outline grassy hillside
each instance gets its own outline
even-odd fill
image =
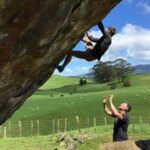
[[[35,119],[41,118],[39,119],[45,119],[50,118],[48,119],[57,118],[62,118],[66,117],[71,119],[71,118],[76,116],[77,114],[81,117],[92,117],[103,118],[105,115],[103,111],[102,102],[102,100],[104,96],[108,96],[113,93],[114,95],[114,102],[116,106],[120,104],[122,102],[128,102],[132,105],[133,109],[131,112],[131,116],[135,117],[138,116],[142,116],[140,115],[147,117],[149,116],[150,96],[150,91],[148,90],[150,87],[140,88],[143,86],[138,86],[136,87],[125,88],[120,89],[103,91],[99,92],[94,92],[74,94],[66,94],[62,97],[58,94],[52,97],[49,95],[34,95],[28,99],[28,100],[21,109],[18,110],[12,118],[13,120],[22,119],[24,115],[25,116],[27,117],[23,119]]]
[[[79,83],[80,78],[64,77],[66,76],[53,75],[44,85],[40,87],[41,90],[52,89],[57,88],[68,85],[78,85]],[[87,81],[90,82],[90,80]]]
[[[106,116],[103,110],[102,104],[102,100],[104,96],[109,96],[110,94],[114,94],[114,103],[117,107],[121,102],[128,102],[132,105],[132,110],[130,114],[131,122],[139,123],[139,117],[142,116],[143,122],[148,124],[150,120],[148,119],[149,115],[150,98],[150,75],[131,75],[131,87],[125,88],[124,89],[120,83],[116,86],[120,88],[113,90],[108,90],[111,88],[106,84],[96,84],[91,82],[84,86],[73,85],[63,86],[67,83],[64,80],[64,84],[61,84],[62,87],[57,88],[53,89],[39,91],[30,97],[18,111],[16,111],[14,115],[10,118],[12,128],[18,128],[18,121],[20,120],[24,122],[24,128],[27,130],[31,128],[31,120],[33,120],[36,125],[36,120],[40,120],[40,128],[41,126],[40,132],[47,135],[47,130],[52,131],[52,124],[53,124],[52,120],[55,119],[55,124],[57,124],[58,117],[61,121],[60,125],[64,129],[64,118],[68,118],[68,123],[67,128],[68,130],[76,128],[76,116],[79,116],[80,122],[81,127],[86,127],[87,123],[87,116],[90,120],[90,126],[93,126],[93,118],[95,117],[97,121],[97,125],[101,125],[104,124],[104,117]],[[107,122],[108,124],[112,124],[112,118],[107,117],[108,121]],[[66,79],[68,77],[63,77]],[[9,124],[6,122],[7,126]],[[50,87],[50,85],[47,86]],[[56,82],[57,85],[57,81]]]
[[[53,150],[57,148],[65,149],[65,145],[64,143],[60,144],[61,143],[56,143],[56,140],[64,134],[58,133],[60,134],[56,134],[47,136],[34,136],[28,137],[10,138],[3,138],[0,140],[0,144],[1,150],[28,150]],[[77,147],[78,150],[99,150],[99,147],[104,145],[105,143],[109,144],[109,141],[111,145],[112,143],[112,128],[111,126],[107,126],[107,130],[106,132],[106,127],[100,126],[98,127],[97,128],[97,133],[95,134],[91,131],[94,131],[94,128],[90,128],[90,133],[86,134],[88,133],[81,134],[84,136],[79,136],[83,138],[82,139],[83,143],[81,144],[80,142],[76,141]],[[143,133],[140,132],[136,133],[133,134],[131,130],[129,128],[129,140],[135,142],[133,141],[139,140],[139,137],[144,140],[149,138],[149,134],[148,132],[143,134]],[[72,131],[67,133],[69,135],[73,138],[78,136],[78,131]],[[87,129],[83,130],[86,131]]]
[[[113,93],[114,95],[114,103],[117,105],[122,102],[126,101],[130,103],[133,107],[133,111],[131,112],[131,116],[138,116],[140,115],[148,117],[149,116],[150,96],[150,75],[134,75],[132,76],[131,77],[131,84],[132,86],[128,88],[121,88],[113,90],[108,90],[109,88],[110,87],[106,84],[90,84],[83,86],[76,86],[76,92],[72,94],[66,93],[64,93],[64,87],[54,90],[59,92],[58,93],[53,95],[53,98],[51,95],[51,91],[53,90],[45,90],[40,92],[35,95],[33,95],[26,101],[21,109],[19,109],[11,119],[13,120],[24,119],[36,119],[41,118],[45,119],[50,118],[58,118],[56,117],[62,118],[66,117],[70,118],[74,117],[78,115],[82,117],[104,117],[105,115],[101,106],[102,100],[105,95],[108,96]],[[68,85],[68,92],[70,88]],[[44,93],[46,95],[43,95],[43,91]],[[65,79],[68,77],[64,77]]]
[[[110,87],[109,83],[101,84],[95,83],[95,82],[91,80],[87,80],[87,85],[85,86],[79,86],[79,78],[64,77],[58,76],[53,76],[50,80],[43,85],[35,94],[40,95],[45,95],[59,93],[79,93],[94,92],[99,91],[97,92],[109,90],[110,88]],[[148,84],[149,86],[150,79],[150,75],[148,74],[146,75],[130,75],[130,78],[132,87],[136,87],[136,86],[140,87],[144,89]],[[122,83],[117,83],[117,89],[119,89],[123,88],[122,85]]]

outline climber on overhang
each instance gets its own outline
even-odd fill
[[[111,43],[111,37],[116,33],[116,29],[113,27],[109,27],[105,30],[103,25],[101,21],[98,24],[98,26],[103,35],[101,38],[95,38],[87,32],[86,33],[87,36],[85,37],[83,37],[82,41],[86,43],[86,51],[73,51],[73,50],[69,52],[69,53],[66,57],[64,62],[63,65],[56,65],[56,69],[57,68],[59,72],[62,72],[68,63],[71,61],[72,57],[73,56],[81,59],[85,59],[87,61],[93,61],[97,59],[98,60],[100,60],[102,56],[106,52],[109,47]],[[94,47],[92,43],[92,42],[96,43]]]

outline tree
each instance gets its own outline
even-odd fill
[[[117,78],[119,82],[123,82],[128,76],[128,74],[132,73],[134,70],[135,69],[131,66],[132,65],[125,60],[123,59],[116,59],[115,61],[101,62],[100,62],[93,67],[92,69],[92,73],[94,77],[94,78],[98,83],[105,82],[109,82]]]
[[[85,78],[83,81],[82,77],[79,82],[79,86],[80,84],[81,86],[86,85],[87,82]]]
[[[116,59],[114,62],[114,66],[116,74],[118,81],[119,81],[123,82],[127,77],[130,72],[131,74],[134,70],[135,69],[131,66],[130,62],[129,64],[126,60],[119,58],[121,59]]]
[[[84,83],[83,79],[81,78],[79,82],[79,84],[81,87]]]
[[[109,62],[111,61],[107,62],[104,62],[106,63],[100,62],[97,64],[92,68],[92,72],[94,76],[94,78],[97,82],[101,83],[102,82],[108,82],[112,81],[112,78],[113,80],[115,74],[113,66],[113,62]]]
[[[87,82],[85,78],[83,81],[83,85],[86,85]]]

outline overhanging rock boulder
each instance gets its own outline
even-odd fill
[[[24,101],[52,75],[55,68],[54,65],[62,60],[67,53],[78,43],[81,38],[81,35],[92,26],[96,24],[108,14],[114,6],[115,6],[122,0],[52,0],[2,0],[0,4],[0,125],[4,122],[19,108],[20,108]]]

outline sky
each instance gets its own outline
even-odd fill
[[[124,0],[118,4],[102,21],[104,25],[105,29],[106,28],[110,26],[114,26],[116,28],[117,32],[112,38],[112,43],[106,53],[102,56],[101,61],[112,61],[118,58],[122,58],[129,62],[132,66],[140,64],[150,64],[150,0]],[[54,74],[58,74],[62,76],[67,76],[82,75],[88,73],[89,73],[90,69],[99,61],[88,62],[74,57],[73,58],[70,63],[66,66],[65,70],[61,73],[58,72],[56,68]],[[91,28],[90,27],[89,31],[92,36],[97,37],[101,37],[101,34],[102,35],[97,26],[95,26]],[[81,40],[74,48],[73,50],[79,50],[84,51],[85,49],[85,44]]]

